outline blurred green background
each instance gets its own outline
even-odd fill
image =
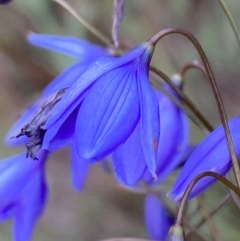
[[[0,143],[0,159],[20,151],[8,148],[4,145],[4,134],[18,118],[26,106],[37,98],[41,90],[57,75],[67,66],[75,61],[62,55],[38,49],[29,45],[26,40],[26,34],[30,31],[45,33],[77,36],[101,45],[98,39],[83,28],[81,24],[68,13],[51,0],[15,0],[7,6],[0,6],[0,133],[2,141]],[[115,237],[130,237],[147,238],[143,217],[143,195],[128,192],[119,187],[113,175],[103,172],[101,165],[93,165],[85,190],[81,193],[75,193],[71,186],[69,175],[69,158],[67,150],[62,150],[51,157],[47,173],[50,190],[49,202],[43,216],[37,226],[33,241],[62,241],[71,240],[91,241]],[[240,114],[240,78],[240,49],[229,23],[220,6],[218,1],[200,0],[127,0],[126,5],[125,17],[121,26],[120,39],[131,44],[136,44],[146,40],[159,30],[171,26],[185,28],[191,31],[198,39],[206,52],[219,85],[229,119]],[[191,44],[183,36],[173,35],[165,38],[159,42],[152,63],[168,75],[172,74],[185,64],[199,58]],[[216,106],[209,83],[203,75],[196,70],[191,70],[186,77],[186,92],[213,125],[218,126],[220,122]],[[110,37],[113,0],[69,0],[70,4],[85,16],[87,20],[104,33]],[[215,216],[214,220],[222,241],[240,240],[240,212],[232,202]],[[213,208],[228,191],[218,184],[205,193],[205,201],[209,209]],[[240,4],[239,0],[226,1],[240,28]],[[11,222],[0,225],[0,241],[11,240]],[[198,142],[205,136],[192,124],[192,139],[194,143]],[[201,231],[207,240],[211,240],[209,232],[205,225]],[[188,240],[199,240],[196,237]]]

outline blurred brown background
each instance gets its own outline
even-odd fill
[[[67,150],[62,150],[52,156],[48,166],[48,178],[50,190],[50,195],[48,204],[44,214],[37,226],[33,241],[78,241],[91,241],[114,237],[132,237],[147,238],[143,217],[143,196],[125,191],[118,186],[113,175],[103,172],[101,165],[94,165],[91,171],[86,188],[82,193],[75,193],[71,186],[69,175],[69,159]],[[0,6],[0,133],[2,141],[6,132],[17,119],[28,104],[37,98],[42,89],[73,60],[62,55],[38,49],[29,45],[25,38],[27,31],[77,36],[99,44],[102,44],[67,12],[50,0],[15,0],[7,6]],[[220,6],[218,1],[200,0],[128,0],[126,4],[126,10],[120,33],[121,40],[136,44],[146,40],[158,31],[166,27],[176,26],[188,29],[197,37],[207,54],[219,85],[229,118],[240,114],[240,77],[240,49],[229,23]],[[186,63],[200,58],[191,44],[181,36],[174,35],[163,38],[157,46],[153,61],[156,66],[169,75],[173,73]],[[210,122],[216,127],[220,122],[215,102],[208,82],[200,72],[192,70],[186,75],[186,91]],[[69,0],[72,6],[84,15],[86,19],[108,36],[110,36],[113,0]],[[213,218],[224,241],[240,240],[239,227],[240,223],[239,212],[232,202],[230,205]],[[207,201],[209,208],[214,207],[215,203],[228,191],[220,185],[215,186],[214,191],[207,191]],[[226,1],[240,28],[240,4],[239,0]],[[11,222],[0,225],[0,241],[11,240]],[[0,157],[4,158],[20,150],[7,148],[1,140],[0,147]],[[192,125],[192,140],[196,142],[202,139],[203,135],[196,126]],[[200,230],[209,238],[206,227]]]

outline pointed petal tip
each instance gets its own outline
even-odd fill
[[[27,30],[26,33],[26,35],[27,39],[33,35],[37,35],[36,34],[35,32],[31,30]]]
[[[175,203],[179,203],[181,200],[184,194],[184,192],[183,191],[177,194],[176,192],[175,194],[173,190],[169,191],[166,195],[168,197],[172,199]]]
[[[152,174],[152,176],[154,180],[155,183],[158,179],[158,177],[155,172]]]

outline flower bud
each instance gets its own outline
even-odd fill
[[[168,236],[166,240],[167,241],[185,241],[184,231],[182,227],[183,226],[175,225],[171,227],[169,231]]]

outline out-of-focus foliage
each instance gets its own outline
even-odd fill
[[[28,104],[38,96],[39,91],[65,67],[72,62],[68,58],[32,47],[26,41],[25,35],[30,31],[41,33],[46,33],[78,36],[100,44],[99,40],[82,27],[73,17],[51,0],[16,0],[8,5],[0,5],[0,132],[2,140],[6,131],[14,122]],[[62,151],[53,156],[49,164],[48,176],[50,185],[50,201],[42,218],[36,229],[34,241],[56,241],[74,240],[89,241],[117,237],[130,237],[147,238],[143,216],[143,196],[127,192],[118,186],[113,176],[103,172],[101,165],[93,167],[86,189],[79,194],[73,192],[69,179],[69,160],[67,152]],[[132,0],[126,2],[126,11],[121,27],[120,40],[132,45],[146,40],[158,31],[166,27],[173,26],[187,28],[197,37],[207,54],[219,85],[229,118],[240,113],[239,105],[240,99],[240,86],[239,73],[240,51],[235,37],[228,21],[217,1],[201,0]],[[156,52],[154,56],[153,64],[170,76],[178,69],[186,63],[200,58],[191,44],[182,36],[172,35],[165,38],[158,43]],[[187,73],[186,86],[187,93],[214,126],[220,123],[215,102],[208,82],[204,76],[195,69]],[[90,22],[104,33],[110,37],[113,4],[113,0],[69,0],[72,6],[84,15]],[[223,241],[240,240],[239,227],[240,223],[239,216],[240,212],[231,201],[228,206],[213,217]],[[226,193],[227,189],[218,184],[204,194],[207,208],[211,210]],[[240,27],[240,5],[239,0],[232,0],[227,3]],[[10,241],[10,226],[9,223],[0,226],[0,239]],[[203,135],[194,124],[192,139],[195,143],[203,138]],[[2,141],[0,146],[0,154],[2,159],[14,151],[5,147]],[[203,225],[198,231],[210,238],[207,226]],[[192,201],[189,212],[193,211],[196,201]],[[197,214],[192,221],[197,223],[201,215]]]

